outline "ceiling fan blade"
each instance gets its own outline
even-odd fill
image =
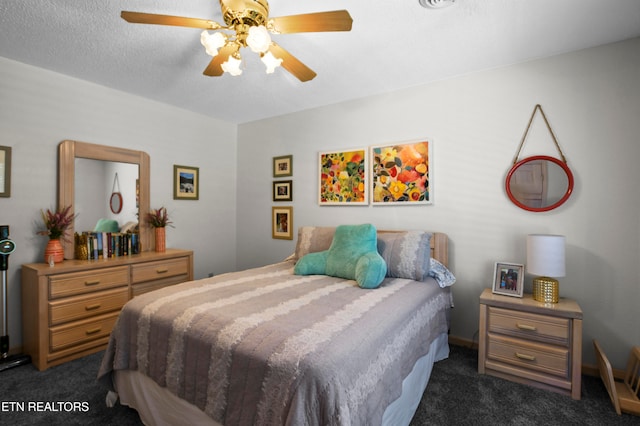
[[[269,50],[274,57],[283,59],[281,66],[288,71],[302,82],[305,82],[313,79],[317,74],[303,63],[280,46],[273,41],[269,49]]]
[[[175,16],[126,11],[122,11],[121,16],[124,20],[130,23],[165,25],[196,28],[214,30],[223,28],[221,25],[214,21],[202,19]]]
[[[349,13],[345,10],[332,11],[276,17],[269,20],[274,32],[284,34],[289,33],[312,32],[341,31],[351,31],[353,20]]]
[[[212,59],[207,67],[204,71],[203,74],[207,76],[221,76],[224,72],[221,66],[228,58],[232,54],[239,49],[239,46],[234,43],[229,43],[221,48],[216,56]]]

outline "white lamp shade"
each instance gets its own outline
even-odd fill
[[[252,26],[249,28],[248,35],[246,39],[246,43],[253,52],[258,53],[263,53],[267,51],[271,43],[271,38],[268,31],[265,26],[259,25],[261,26]]]
[[[527,261],[526,266],[527,272],[538,276],[555,277],[565,277],[565,236],[557,235],[533,234],[527,236],[526,245]]]
[[[217,32],[213,34],[209,34],[205,29],[201,34],[201,44],[205,47],[206,53],[213,57],[215,57],[218,53],[218,49],[225,45],[227,40],[225,35],[221,33]]]
[[[238,76],[242,74],[242,69],[240,68],[242,61],[230,55],[227,60],[221,64],[221,68],[226,72],[234,76]]]
[[[273,73],[276,67],[277,68],[284,61],[280,58],[276,58],[271,52],[268,52],[261,56],[261,61],[265,64],[266,68],[266,73],[269,74]]]

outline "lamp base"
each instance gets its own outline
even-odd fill
[[[559,303],[559,283],[556,279],[548,277],[538,277],[533,279],[533,296],[534,300],[541,302],[548,303]]]

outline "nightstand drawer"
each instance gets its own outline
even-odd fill
[[[109,336],[117,320],[119,311],[111,314],[105,315],[87,320],[79,321],[60,326],[50,328],[50,339],[51,350],[55,351],[63,349],[67,347],[79,345],[90,341]]]
[[[160,261],[148,262],[141,264],[132,265],[132,284],[143,282],[162,279],[181,275],[185,275],[185,281],[189,271],[189,266],[188,259],[187,257],[173,259]]]
[[[75,297],[67,299],[61,299],[50,302],[49,307],[50,323],[52,326],[81,319],[95,316],[116,310],[119,311],[129,298],[129,291],[127,287],[116,289],[93,293],[87,295]]]
[[[533,371],[550,375],[565,379],[569,377],[570,354],[568,349],[550,345],[538,344],[523,340],[489,334],[488,338],[487,355],[488,360],[493,361],[491,368],[500,370],[500,367],[493,363],[506,364],[524,369],[520,374],[523,377],[531,378],[529,373]]]
[[[497,333],[526,339],[552,343],[564,346],[568,346],[570,339],[570,320],[566,318],[561,318],[513,310],[494,307],[488,307],[488,331],[491,333]]]
[[[126,266],[119,267],[105,268],[88,271],[51,276],[49,280],[49,293],[51,299],[87,293],[110,288],[124,286],[128,286],[128,280],[129,268]]]

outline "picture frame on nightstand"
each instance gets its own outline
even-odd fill
[[[524,265],[522,264],[502,262],[495,262],[492,293],[515,297],[523,298],[524,280]]]

